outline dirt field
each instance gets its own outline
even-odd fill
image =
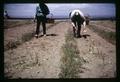
[[[53,25],[54,24],[47,24],[48,29],[47,30],[47,36],[41,36],[37,39],[33,36],[31,36],[32,38],[28,40],[23,42],[15,48],[11,48],[7,49],[4,53],[4,67],[5,71],[4,71],[6,79],[7,78],[11,78],[9,79],[16,78],[60,78],[59,73],[63,72],[61,68],[62,63],[64,63],[64,62],[60,60],[63,58],[64,54],[62,50],[62,46],[67,43],[66,42],[66,36],[70,29],[72,32],[72,28],[71,25],[69,21],[63,22],[58,22]],[[78,55],[87,62],[82,62],[81,61],[82,65],[80,68],[76,68],[76,69],[80,69],[77,74],[77,78],[115,78],[116,76],[116,45],[109,43],[104,37],[104,39],[98,34],[89,28],[93,28],[89,25],[94,25],[96,28],[98,25],[98,28],[103,27],[104,30],[109,31],[109,30],[115,32],[115,22],[108,21],[104,21],[107,23],[104,23],[100,21],[92,21],[87,27],[87,31],[86,33],[82,33],[82,37],[80,38],[74,38],[76,46],[79,51]],[[16,26],[12,28],[5,29],[4,34],[5,39],[4,40],[4,49],[6,46],[7,42],[14,41],[17,39],[19,41],[24,34],[29,32],[32,33],[35,31],[35,24],[33,23],[29,23],[31,24]],[[40,34],[42,35],[42,31]]]

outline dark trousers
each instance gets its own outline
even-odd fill
[[[40,29],[40,24],[42,23],[43,30],[43,34],[46,34],[46,17],[44,16],[40,16],[38,17],[37,18],[37,22],[36,33],[38,36]]]
[[[73,23],[74,23],[76,27],[73,27],[73,32],[75,37],[77,34],[77,37],[80,37],[81,35],[80,31],[81,33],[81,23],[79,22],[74,21]]]
[[[76,36],[78,37],[82,36],[81,35],[80,31],[81,33],[81,25],[83,24],[84,20],[80,15],[75,15],[71,18],[72,21],[75,25],[75,27],[73,27],[74,36],[78,35]]]

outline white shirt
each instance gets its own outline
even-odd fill
[[[70,15],[70,19],[71,18],[75,15],[76,11],[78,13],[85,19],[85,16],[84,15],[80,10],[76,9],[77,10],[73,10]],[[83,25],[84,29],[85,28],[86,22],[84,20]],[[72,21],[72,24],[75,28],[75,25]]]
[[[77,10],[73,10],[71,13],[70,17],[73,17],[76,11],[77,12],[84,18],[84,15],[80,10],[76,9]]]

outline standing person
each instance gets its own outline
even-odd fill
[[[47,6],[48,5],[43,4],[45,3],[41,1],[39,4],[40,5],[36,7],[36,12],[35,19],[37,19],[37,21],[36,32],[35,37],[38,38],[40,27],[41,22],[42,23],[43,31],[43,35],[46,36],[46,21],[47,23],[46,15],[50,14],[49,13],[49,10]]]

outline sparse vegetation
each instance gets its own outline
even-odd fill
[[[21,38],[19,37],[16,38],[16,40],[11,40],[6,44],[4,45],[4,49],[5,51],[11,49],[17,48],[18,46],[19,45],[23,43],[32,39],[35,33],[34,30],[33,32],[25,33],[23,34]],[[12,21],[11,24],[9,25],[9,29],[11,27],[15,27],[17,25],[17,26],[20,25],[28,24],[29,23],[30,25],[31,21],[30,20],[26,21],[24,24],[22,20],[20,23],[19,23],[14,25]],[[52,24],[48,27],[47,26],[47,30],[54,26],[55,25],[59,23],[60,22],[54,22],[56,23]],[[17,22],[19,21],[15,21],[13,22]],[[40,33],[42,31],[41,29]],[[8,24],[7,23],[7,25],[8,25]]]
[[[27,33],[21,36],[23,37],[20,39],[17,38],[14,42],[14,40],[9,41],[5,46],[4,44],[4,49],[5,51],[11,49],[17,48],[18,46],[19,45],[25,42],[30,40],[30,38],[31,40],[34,35],[34,33]]]
[[[7,79],[12,78],[12,75],[13,77],[15,73],[20,72],[21,72],[26,69],[30,69],[29,68],[37,65],[40,66],[40,63],[38,59],[38,54],[35,53],[35,56],[32,56],[34,55],[28,52],[27,56],[28,55],[27,57],[25,54],[22,54],[21,56],[21,54],[17,56],[14,57],[13,55],[12,59],[10,58],[8,63],[5,63],[8,61],[5,61],[4,65],[5,69],[5,78],[9,78]]]
[[[35,25],[31,24],[28,25],[28,28],[23,31],[17,29],[14,31],[18,30],[18,32],[17,33],[10,32],[15,29],[13,28],[10,29],[4,29],[11,33],[11,36],[6,38],[4,42],[7,44],[7,41],[10,41],[8,47],[9,45],[9,50],[5,51],[4,54],[4,74],[5,78],[9,79],[20,78],[22,79],[27,78],[55,78],[112,78],[116,77],[116,64],[115,59],[116,61],[115,50],[115,46],[110,44],[106,44],[109,43],[103,39],[98,35],[92,31],[88,29],[88,34],[93,34],[96,36],[91,35],[90,37],[86,38],[82,37],[77,39],[73,37],[72,30],[72,29],[71,25],[67,22],[63,22],[55,26],[52,24],[47,26],[47,29],[49,29],[47,33],[53,33],[53,36],[41,37],[41,39],[32,39],[33,36],[35,32],[32,31],[35,29],[28,31],[29,27],[35,27]],[[91,29],[96,28],[95,32],[100,31],[100,36],[104,31],[107,32],[111,32],[105,29],[105,30],[101,28],[97,29],[97,25],[95,26],[90,26]],[[115,34],[110,33],[111,35],[105,34],[111,37]],[[26,44],[23,43],[30,40],[31,38],[32,40]],[[13,36],[12,37],[12,33],[14,34],[18,34],[19,35]],[[21,26],[22,28],[27,27],[27,25],[23,26]],[[57,35],[59,36],[54,36],[54,32]],[[103,25],[99,25],[100,28]],[[66,31],[68,33],[65,35]],[[103,31],[102,31],[98,29],[104,30]],[[22,46],[17,46],[20,45]],[[15,48],[17,49],[12,49]]]
[[[100,25],[111,28],[111,29],[115,29],[116,23],[116,21],[106,20],[107,21],[103,20],[105,21],[100,21],[92,22],[94,25],[94,23],[98,25]]]
[[[102,29],[100,29],[96,27],[93,25],[89,25],[90,29],[97,33],[97,34],[109,42],[113,44],[117,43],[116,42],[116,36],[115,32],[110,31],[106,31]]]
[[[4,49],[5,51],[10,49],[11,47],[11,49],[16,48],[17,48],[18,45],[20,45],[20,41],[16,40],[18,41],[11,41],[13,40],[9,41],[5,46],[4,44]]]
[[[4,29],[13,28],[14,27],[23,25],[28,24],[32,24],[33,22],[33,20],[15,20],[17,21],[13,20],[8,21],[10,20],[4,20]]]
[[[78,76],[79,78],[78,73],[82,72],[80,71],[80,67],[81,67],[83,62],[85,62],[85,60],[79,56],[79,52],[80,53],[77,47],[77,44],[75,38],[74,39],[73,34],[70,34],[73,32],[68,32],[68,34],[66,36],[66,42],[62,47],[62,49],[64,54],[61,60],[62,62],[61,69],[61,73],[59,75],[60,78],[78,78]]]

